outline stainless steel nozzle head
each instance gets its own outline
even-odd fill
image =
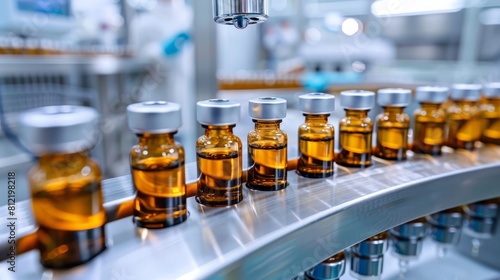
[[[225,99],[211,99],[209,100],[197,102],[197,121],[202,124],[207,125],[231,125],[235,124],[239,121],[240,117],[240,104],[236,102]]]
[[[90,149],[98,139],[97,126],[99,116],[96,110],[88,107],[63,105],[65,106],[52,106],[37,108],[23,112],[20,116],[20,140],[29,150],[38,155],[60,153],[68,153],[84,151]]]
[[[147,133],[156,134],[173,132],[178,130],[182,124],[181,115],[181,108],[179,104],[165,101],[147,101],[149,102],[144,102],[132,104],[127,107],[127,116],[129,129],[135,133]]]
[[[214,20],[217,23],[227,25],[233,25],[239,29],[245,29],[248,25],[261,23],[266,21],[268,17],[268,0],[213,0]]]

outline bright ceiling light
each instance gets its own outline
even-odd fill
[[[405,16],[443,13],[457,12],[464,8],[464,0],[394,0],[378,0],[371,4],[371,10],[372,14],[378,17]]]
[[[360,31],[361,23],[357,20],[353,18],[346,18],[342,23],[342,32],[347,35],[350,36],[357,34]]]

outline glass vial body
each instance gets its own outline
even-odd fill
[[[96,140],[84,136],[95,135],[98,114],[94,109],[77,106],[49,106],[28,111],[21,114],[20,122],[21,126],[20,137],[24,145],[34,153],[39,155],[39,162],[28,172],[28,180],[30,187],[32,199],[32,206],[35,220],[39,226],[37,233],[37,247],[40,252],[41,264],[46,267],[53,268],[69,268],[89,261],[105,249],[105,225],[106,219],[103,204],[103,196],[101,186],[101,172],[98,164],[89,157],[87,151],[91,149]]]
[[[132,181],[136,191],[136,196],[134,200],[134,208],[133,221],[137,226],[151,229],[164,228],[181,223],[187,219],[185,173],[185,157],[183,147],[174,141],[174,136],[181,125],[181,116],[179,104],[162,101],[152,101],[132,104],[127,107],[127,114],[129,129],[139,137],[139,143],[130,149],[130,162],[132,177]]]
[[[105,249],[105,240],[104,225],[106,220],[103,205],[103,198],[101,186],[101,173],[98,164],[89,158],[86,152],[51,154],[40,156],[38,165],[28,173],[28,180],[31,187],[32,205],[35,218],[39,227],[37,234],[37,246],[40,252],[42,265],[53,268],[67,268],[87,262]]]
[[[443,146],[445,138],[445,133],[446,115],[445,111],[441,108],[441,104],[429,103],[421,103],[421,108],[416,110],[414,114],[414,134],[413,151],[418,153],[434,155],[440,155],[442,146]]]
[[[480,116],[483,123],[483,129],[480,140],[485,143],[500,145],[500,83],[492,83],[487,85],[484,94],[487,100],[485,104],[480,107]]]
[[[375,96],[374,92],[359,90],[352,90],[348,91],[344,91],[340,93],[340,105],[345,108],[346,114],[339,124],[339,152],[336,158],[336,162],[340,165],[352,167],[366,167],[371,165],[373,122],[368,116],[368,112],[374,106]]]
[[[205,134],[198,139],[196,146],[198,179],[196,200],[202,205],[215,207],[235,205],[243,200],[242,183],[243,170],[242,165],[242,145],[241,141],[237,136],[233,134],[233,129],[239,120],[241,104],[224,99],[210,99],[212,100],[201,101],[197,103],[197,119],[205,130]]]
[[[376,144],[375,155],[381,158],[392,160],[402,160],[406,159],[406,152],[408,148],[408,132],[410,124],[410,117],[403,112],[404,107],[383,107],[384,112],[377,117],[376,121],[377,125]]]
[[[218,126],[208,126],[204,125],[205,130],[205,134],[198,139],[196,147],[198,172],[198,180],[197,199],[200,204],[208,206],[228,206],[236,204],[243,200],[242,187],[242,144],[240,139],[232,133],[234,125]]]
[[[321,93],[310,93],[299,96],[299,110],[302,111],[305,117],[305,123],[300,126],[298,131],[299,151],[299,157],[297,167],[297,173],[302,176],[312,178],[323,178],[332,176],[334,172],[334,162],[335,158],[334,145],[334,141],[335,133],[333,125],[328,124],[328,118],[331,112],[333,112],[335,107],[335,98],[333,95]]]
[[[138,134],[139,142],[137,145],[133,146],[130,152],[130,160],[133,184],[136,190],[136,196],[134,200],[134,214],[133,219],[135,224],[140,227],[153,229],[158,228],[163,228],[181,223],[187,219],[184,151],[183,147],[174,141],[174,133],[152,134],[144,133],[146,134]]]
[[[408,132],[410,124],[410,117],[403,112],[404,108],[410,104],[411,100],[411,90],[400,88],[387,88],[378,90],[377,100],[378,104],[383,108],[383,113],[376,117],[377,128],[376,139],[375,155],[381,158],[391,160],[405,160],[408,147]]]
[[[247,174],[247,187],[251,189],[266,191],[274,191],[283,189],[287,187],[287,134],[280,129],[281,120],[277,121],[270,121],[254,120],[255,128],[248,135],[248,165],[250,168]]]
[[[480,97],[481,85],[476,85],[460,84],[453,87],[450,95],[454,103],[448,108],[447,115],[447,136],[446,145],[455,149],[459,149],[474,150],[475,142],[479,140],[481,135],[481,122],[479,116],[479,111],[476,104]]]
[[[297,169],[297,173],[304,177],[315,178],[323,178],[332,176],[334,172],[334,162],[335,158],[334,147],[334,138],[335,134],[333,125],[327,123],[329,114],[319,115],[314,115],[304,114],[306,118],[305,123],[300,126],[298,135],[299,141],[299,157]]]
[[[436,155],[441,155],[441,149],[445,141],[446,133],[445,129],[446,121],[446,112],[440,107],[448,98],[449,88],[440,86],[422,86],[416,88],[415,99],[420,103],[421,107],[414,112],[413,151],[417,153]]]
[[[286,133],[280,129],[280,124],[286,115],[286,100],[280,98],[270,97],[262,97],[249,100],[249,114],[255,124],[254,130],[250,131],[247,138],[248,148],[248,163],[249,169],[247,173],[247,181],[246,186],[251,189],[265,191],[275,191],[284,189],[288,186],[287,177],[287,146],[288,138]]]

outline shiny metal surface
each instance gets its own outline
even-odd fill
[[[455,84],[451,86],[450,97],[453,100],[461,100],[478,101],[481,95],[481,91],[482,87],[480,84]]]
[[[33,153],[40,155],[48,153],[70,153],[84,151],[91,148],[97,140],[97,124],[99,115],[95,109],[89,107],[65,105],[63,106],[50,106],[33,109],[24,112],[20,114],[20,139],[24,146],[29,148]]]
[[[245,28],[250,24],[257,24],[266,21],[268,17],[268,0],[213,0],[214,21],[219,24],[232,25],[239,29]]]
[[[253,119],[262,120],[278,120],[282,119],[286,117],[287,102],[285,99],[274,97],[260,97],[258,98],[253,98],[249,100],[248,109],[249,116]]]
[[[340,106],[346,109],[365,110],[369,110],[373,108],[375,104],[375,95],[373,92],[361,90],[351,90],[347,91],[342,91],[340,94]]]
[[[340,252],[317,265],[305,273],[305,279],[318,280],[333,280],[338,279],[345,273],[346,261],[344,252]]]
[[[384,258],[382,254],[381,256],[365,257],[359,256],[355,254],[351,254],[350,265],[351,269],[350,271],[350,275],[357,279],[364,280],[368,280],[368,279],[372,280],[379,279],[383,272],[383,268]]]
[[[197,106],[196,113],[198,122],[205,125],[232,125],[237,123],[240,118],[240,114],[241,106],[239,103],[225,99],[209,99],[211,100],[201,101],[197,102]]]
[[[446,152],[440,157],[413,155],[406,162],[396,163],[381,161],[366,169],[337,167],[335,177],[327,179],[309,179],[298,177],[293,171],[288,174],[290,185],[286,190],[272,193],[244,190],[245,200],[236,206],[228,208],[201,208],[192,197],[188,199],[189,218],[185,223],[166,229],[145,231],[136,229],[129,218],[107,224],[108,250],[87,264],[67,271],[45,271],[36,261],[36,252],[19,255],[17,261],[22,269],[15,275],[21,279],[37,279],[49,274],[55,279],[120,279],[126,276],[130,279],[232,279],[289,279],[319,263],[330,256],[373,235],[416,218],[457,206],[500,196],[500,190],[497,183],[500,178],[500,147],[483,147],[474,152],[459,151],[454,153]],[[103,185],[109,222],[126,214],[114,216],[131,199],[132,189],[129,176],[104,181]],[[11,279],[6,268],[3,261],[0,265],[0,279]],[[23,222],[29,224],[29,213],[18,212],[19,218],[23,215]],[[6,229],[0,228],[0,241],[5,242]],[[196,179],[196,172],[188,171],[186,175],[189,180]],[[0,208],[0,215],[6,215],[6,209]]]
[[[395,88],[384,88],[386,89],[381,89],[377,91],[377,103],[381,106],[385,106],[404,107],[408,106],[411,102],[411,89]]]
[[[449,91],[449,87],[437,86],[420,86],[422,87],[417,87],[415,93],[415,98],[418,102],[439,103],[443,103],[447,100]]]
[[[351,249],[352,252],[357,254],[358,255],[366,257],[383,255],[384,254],[388,247],[388,240],[386,239],[378,239],[376,240],[365,240],[353,246]]]
[[[129,129],[135,133],[167,133],[177,131],[182,124],[181,115],[181,106],[175,103],[162,101],[149,101],[147,102],[136,103],[127,106],[127,117]]]
[[[330,94],[320,93],[310,93],[304,94],[299,96],[299,100],[298,105],[300,111],[307,114],[329,114],[335,111],[335,96]]]
[[[428,228],[427,224],[424,219],[418,219],[393,228],[389,230],[390,236],[392,241],[391,245],[392,249],[391,253],[399,258],[406,260],[415,259],[421,254],[423,243],[425,237],[428,232]]]

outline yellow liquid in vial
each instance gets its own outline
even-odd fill
[[[340,150],[337,156],[336,160],[338,164],[346,166],[355,167],[365,167],[371,165],[371,154],[372,132],[362,128],[361,129],[346,127],[345,129],[340,131]]]
[[[377,132],[377,142],[376,155],[381,158],[395,160],[401,160],[406,159],[406,152],[408,145],[408,128],[388,127],[378,127]]]
[[[242,175],[241,158],[238,152],[227,148],[212,148],[204,149],[202,153],[197,153],[198,169],[198,174],[199,178],[198,183],[197,198],[200,203],[207,206],[227,206],[235,204],[243,200],[242,189]]]
[[[38,242],[37,246],[40,251],[42,264],[47,267],[58,268],[71,267],[88,261],[105,249],[104,225],[106,220],[103,204],[100,183],[96,181],[83,179],[69,182],[67,178],[61,177],[50,182],[42,188],[32,192],[32,203],[34,215],[39,226],[37,233]]]
[[[322,178],[332,176],[334,171],[334,138],[330,136],[319,135],[312,133],[304,134],[299,137],[299,142],[300,156],[298,164],[298,173],[303,176],[313,178]]]
[[[414,138],[413,149],[415,152],[434,155],[440,155],[442,146],[444,142],[445,132],[445,122],[423,122],[417,120],[415,123],[414,134]]]
[[[184,162],[177,160],[172,160],[162,157],[157,158],[149,158],[136,162],[132,167],[132,177],[137,193],[134,203],[134,221],[138,226],[148,228],[161,228],[174,225],[182,222],[187,218],[186,199],[186,192],[184,170]]]
[[[269,191],[280,190],[286,188],[288,184],[287,181],[287,148],[286,144],[277,143],[270,141],[256,141],[249,145],[249,169],[248,174],[247,187],[258,190]]]

